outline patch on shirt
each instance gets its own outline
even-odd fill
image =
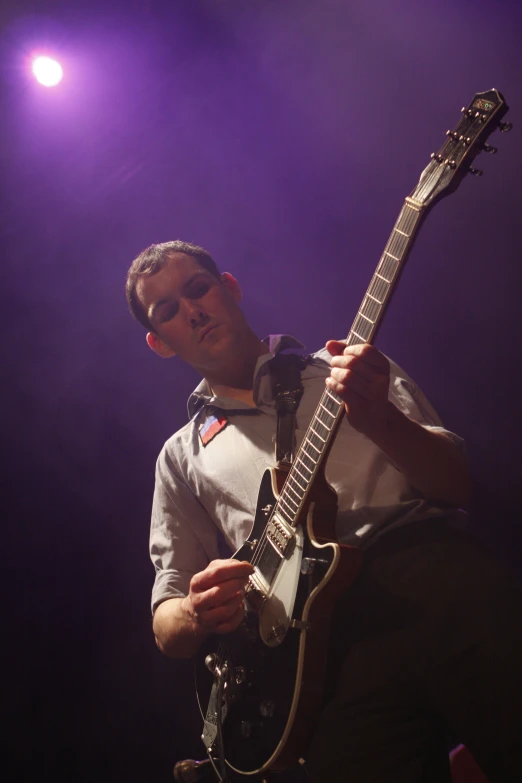
[[[206,419],[199,429],[199,435],[202,443],[205,447],[227,424],[229,419],[225,415],[221,414],[220,415],[210,414]]]

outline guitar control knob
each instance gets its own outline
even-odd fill
[[[217,655],[214,653],[210,653],[212,654],[207,655],[205,659],[205,665],[208,670],[212,673],[214,674],[217,661]]]

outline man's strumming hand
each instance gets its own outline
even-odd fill
[[[242,621],[244,614],[244,607],[243,603],[244,591],[249,575],[253,573],[253,566],[246,561],[228,560],[214,560],[202,571],[193,576],[190,583],[189,593],[182,601],[182,607],[188,616],[203,632],[210,633],[226,634],[236,629]]]

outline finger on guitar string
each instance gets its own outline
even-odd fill
[[[214,560],[202,571],[193,576],[190,585],[192,591],[197,592],[202,592],[219,584],[236,578],[241,579],[245,582],[253,571],[253,567],[248,561],[240,561],[231,559],[225,560]]]
[[[196,592],[191,590],[190,595],[192,606],[197,613],[220,606],[235,597],[243,597],[246,579],[233,579],[226,582],[221,583],[203,592]]]
[[[218,623],[229,623],[232,616],[239,616],[238,610],[241,608],[248,578],[254,569],[250,563],[232,560],[213,560],[205,570],[194,575],[191,580],[188,595],[184,600],[184,607],[191,620],[204,629],[212,632]]]
[[[349,361],[353,362],[354,367],[363,368],[371,367],[386,374],[389,374],[389,360],[374,346],[368,343],[362,343],[351,345],[346,345],[344,341],[330,340],[326,342],[326,348],[332,357],[332,366],[339,365],[339,359],[342,363],[342,357],[351,357]]]
[[[234,596],[228,601],[220,605],[199,611],[195,611],[192,618],[204,629],[213,632],[225,633],[226,631],[222,630],[218,631],[219,626],[228,625],[238,617],[242,618],[244,614],[243,593]]]
[[[330,380],[337,382],[338,386],[332,388],[332,383],[327,383],[327,386],[337,393],[345,388],[369,400],[375,399],[388,392],[389,382],[389,377],[382,374],[376,374],[372,373],[367,377],[363,377],[358,371],[351,368],[350,366],[346,367],[335,366],[331,368]]]

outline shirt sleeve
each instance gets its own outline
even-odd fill
[[[157,461],[150,536],[150,554],[155,570],[155,580],[152,593],[152,613],[163,600],[175,597],[182,597],[187,594],[191,577],[206,567],[210,561],[219,557],[216,527],[205,510],[184,480],[166,444]]]
[[[390,378],[389,399],[404,413],[410,418],[428,429],[445,433],[457,446],[464,449],[464,441],[460,436],[446,429],[436,411],[421,390],[409,376],[390,359]]]
[[[464,440],[456,434],[446,429],[437,413],[422,391],[406,372],[387,356],[390,366],[390,375],[389,398],[403,413],[427,429],[444,433],[460,448],[465,450]],[[320,365],[321,362],[330,367],[332,358],[325,348],[313,355],[315,363]]]

